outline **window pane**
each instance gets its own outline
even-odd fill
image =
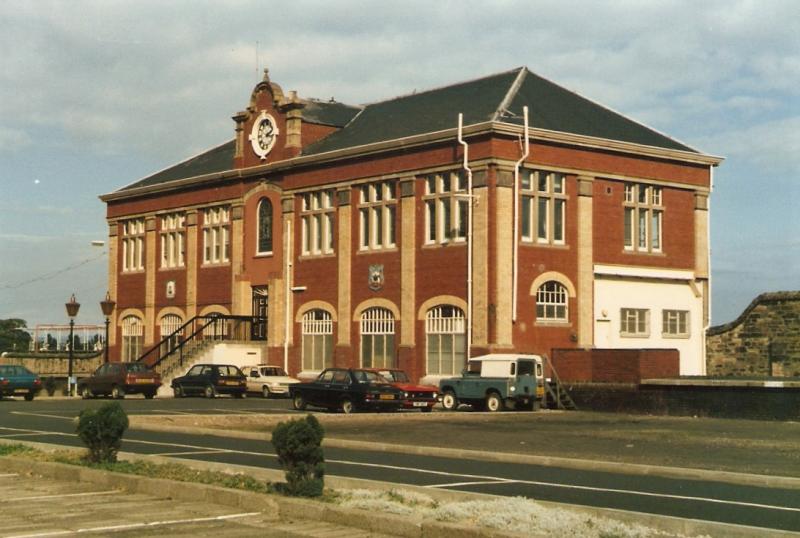
[[[648,210],[639,208],[638,213],[638,246],[643,249],[647,249],[647,228]]]
[[[440,207],[442,211],[442,223],[444,234],[444,238],[450,238],[451,236],[453,227],[451,217],[451,198],[446,198],[440,201]]]
[[[387,224],[386,222],[387,229],[388,245],[394,245],[396,241],[395,232],[395,225],[396,205],[389,205],[387,208]]]
[[[374,207],[372,211],[373,213],[373,221],[375,225],[374,236],[374,244],[378,246],[383,246],[383,224],[381,216],[381,207]]]
[[[450,192],[451,188],[451,178],[449,173],[444,173],[441,178],[441,183],[442,187],[441,192]]]
[[[434,176],[428,176],[426,179],[426,194],[434,194],[436,191],[436,177]]]
[[[530,190],[532,187],[532,176],[536,173],[534,172],[522,171],[521,182],[521,188],[523,189]]]
[[[565,200],[554,200],[554,223],[553,240],[560,242],[564,240],[564,212]]]
[[[538,174],[538,192],[548,192],[548,173],[540,171]]]
[[[465,200],[459,200],[458,203],[459,214],[458,217],[458,238],[466,238],[468,230],[467,231],[468,217],[468,202]]]
[[[553,178],[553,193],[562,194],[564,193],[564,174],[552,174]]]
[[[359,211],[360,219],[360,224],[361,246],[365,248],[369,246],[370,229],[369,224],[369,215],[367,209],[362,209]]]
[[[434,242],[436,239],[436,221],[435,200],[428,200],[426,203],[427,233],[426,238],[426,242]]]
[[[624,208],[624,243],[625,247],[633,247],[633,214],[634,210],[631,208]]]
[[[531,228],[533,205],[533,198],[529,196],[523,196],[521,206],[521,227],[522,237],[526,239],[532,239],[532,232]]]
[[[661,211],[652,211],[651,234],[651,248],[654,250],[659,250],[661,247]]]
[[[538,227],[537,237],[542,240],[547,240],[548,236],[547,226],[548,222],[548,211],[549,199],[545,198],[538,198],[538,222],[537,229]]]

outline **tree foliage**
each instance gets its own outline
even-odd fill
[[[0,321],[0,352],[13,351],[28,351],[31,339],[31,335],[24,329],[27,327],[26,321],[18,318],[4,319]]]

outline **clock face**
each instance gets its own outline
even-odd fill
[[[258,116],[253,125],[252,131],[249,137],[253,150],[261,159],[265,159],[267,155],[271,150],[275,143],[279,131],[275,119],[265,111]]]

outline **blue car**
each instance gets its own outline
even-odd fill
[[[22,394],[26,401],[31,401],[42,388],[41,380],[38,375],[33,373],[23,366],[15,365],[0,365],[0,399],[4,396],[12,396]]]

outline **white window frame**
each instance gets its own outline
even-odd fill
[[[123,229],[122,248],[122,272],[135,272],[144,270],[144,253],[145,231],[145,218],[138,218],[125,221],[122,224]]]
[[[521,204],[521,240],[525,243],[532,243],[544,245],[566,245],[566,218],[568,198],[566,192],[566,175],[562,173],[537,170],[524,170],[520,188]]]
[[[144,324],[142,319],[135,315],[128,315],[121,320],[122,333],[122,339],[121,360],[124,362],[131,362],[136,360],[141,356],[143,349],[144,339],[143,335],[144,331]]]
[[[359,250],[378,250],[396,247],[396,210],[397,206],[396,189],[396,181],[383,181],[358,186],[359,204]]]
[[[437,305],[426,312],[426,370],[428,375],[457,375],[462,371],[466,363],[466,318],[462,309],[452,305]]]
[[[329,255],[334,252],[333,244],[334,222],[335,207],[333,201],[334,191],[331,189],[306,193],[302,195],[301,221],[302,231],[302,238],[301,251],[303,256]]]
[[[623,243],[625,251],[648,253],[661,253],[663,249],[663,221],[664,207],[662,202],[663,196],[662,187],[638,183],[625,183],[624,188],[623,229],[624,239]]]
[[[468,234],[468,203],[467,179],[462,170],[431,174],[425,177],[425,190],[423,196],[423,202],[425,209],[425,218],[424,241],[425,245],[445,244],[451,242],[465,242]]]
[[[183,324],[183,319],[178,314],[166,314],[161,317],[159,323],[161,340],[163,340],[179,329]],[[182,331],[173,335],[165,344],[165,348],[161,351],[168,352],[175,348],[180,342],[182,334]]]
[[[365,368],[394,368],[396,364],[395,331],[395,318],[391,310],[380,307],[373,307],[365,310],[361,315],[360,325],[361,343],[361,366]]]
[[[569,296],[567,288],[562,284],[555,280],[545,281],[538,289],[536,296],[536,321],[557,322],[565,323],[569,321]],[[564,314],[559,315],[560,311]]]
[[[664,309],[662,312],[662,337],[667,338],[689,338],[691,333],[690,320],[690,313],[688,310]]]
[[[302,366],[304,371],[320,371],[333,365],[333,322],[331,313],[322,309],[314,309],[304,313],[301,323],[302,357]]]
[[[173,213],[161,216],[161,229],[160,233],[161,251],[161,268],[165,269],[180,268],[185,266],[185,215],[181,213]]]
[[[218,265],[230,263],[230,206],[217,206],[203,209],[203,265]]]
[[[637,308],[620,308],[620,336],[624,337],[643,338],[648,338],[650,335],[650,310]]]

